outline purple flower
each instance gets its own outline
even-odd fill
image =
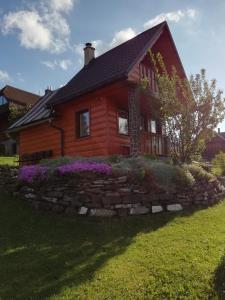
[[[31,165],[29,166],[22,166],[24,167],[20,168],[19,175],[19,180],[29,183],[31,183],[36,179],[41,180],[45,178],[48,170],[48,168],[43,166],[37,165]]]
[[[112,171],[112,167],[109,165],[105,163],[101,163],[86,161],[77,161],[70,164],[63,165],[57,168],[58,171],[60,175],[70,174],[72,173],[89,172],[98,173],[108,175],[110,175]]]

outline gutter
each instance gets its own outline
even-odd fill
[[[60,142],[61,156],[64,157],[64,133],[65,133],[63,128],[62,128],[58,126],[53,123],[53,117],[49,119],[49,123],[50,127],[51,127],[59,132],[60,136]],[[53,107],[51,107],[50,117],[53,113]]]

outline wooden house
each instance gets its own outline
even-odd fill
[[[23,107],[28,105],[32,106],[40,97],[41,96],[36,95],[20,89],[8,85],[6,86],[0,90],[0,150],[1,154],[16,154],[17,150],[17,144],[16,140],[12,139],[11,139],[7,136],[6,131],[8,128],[10,124],[9,123],[10,105],[14,105]]]
[[[9,132],[13,134],[18,134],[20,143],[20,159],[25,162],[37,161],[44,157],[75,156],[108,156],[116,154],[127,155],[134,151],[135,141],[135,134],[129,134],[136,131],[139,138],[139,153],[163,156],[168,155],[167,139],[164,135],[160,119],[155,116],[151,109],[151,98],[157,101],[158,89],[155,76],[149,56],[149,48],[154,53],[161,53],[169,70],[174,65],[182,78],[186,76],[167,23],[164,22],[95,58],[95,50],[89,42],[84,49],[84,67],[63,87],[55,91],[50,91],[23,117],[10,127]],[[139,83],[142,78],[148,78],[148,95],[139,92]],[[138,111],[133,108],[137,103]]]
[[[210,161],[215,157],[215,155],[219,153],[220,152],[224,152],[225,154],[225,132],[220,132],[219,128],[218,131],[212,139],[206,143],[206,146],[204,151],[202,155],[205,160]]]

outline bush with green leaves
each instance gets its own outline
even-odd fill
[[[195,179],[191,173],[190,172],[190,171],[183,167],[177,166],[176,168],[177,170],[175,179],[176,187],[176,188],[181,189],[185,188],[189,188],[195,184]]]
[[[184,186],[191,185],[194,180],[193,176],[186,170],[182,170],[182,167],[175,166],[167,161],[165,162],[161,160],[154,159],[154,160],[148,158],[142,157],[136,158],[123,158],[119,163],[113,164],[113,173],[116,175],[127,175],[139,178],[142,176],[144,178],[143,174],[148,173],[152,174],[158,186],[167,191],[172,192],[176,190],[177,186]]]
[[[214,179],[215,177],[214,175],[208,172],[199,165],[192,163],[193,164],[185,165],[184,164],[184,168],[190,172],[193,177],[194,177],[196,181],[202,180],[209,181]]]
[[[221,151],[220,153],[216,155],[214,159],[212,161],[212,170],[213,174],[215,174],[217,176],[225,176],[225,153]]]

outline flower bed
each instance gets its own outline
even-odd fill
[[[61,176],[84,173],[89,173],[107,175],[111,175],[112,171],[112,167],[108,164],[89,161],[75,161],[75,162],[64,164],[53,169],[53,173],[55,173],[60,176]],[[19,173],[19,177],[18,177],[20,181],[28,183],[32,183],[36,181],[41,181],[49,178],[52,174],[51,170],[49,167],[40,165],[32,165],[28,166],[24,166],[20,169]]]

